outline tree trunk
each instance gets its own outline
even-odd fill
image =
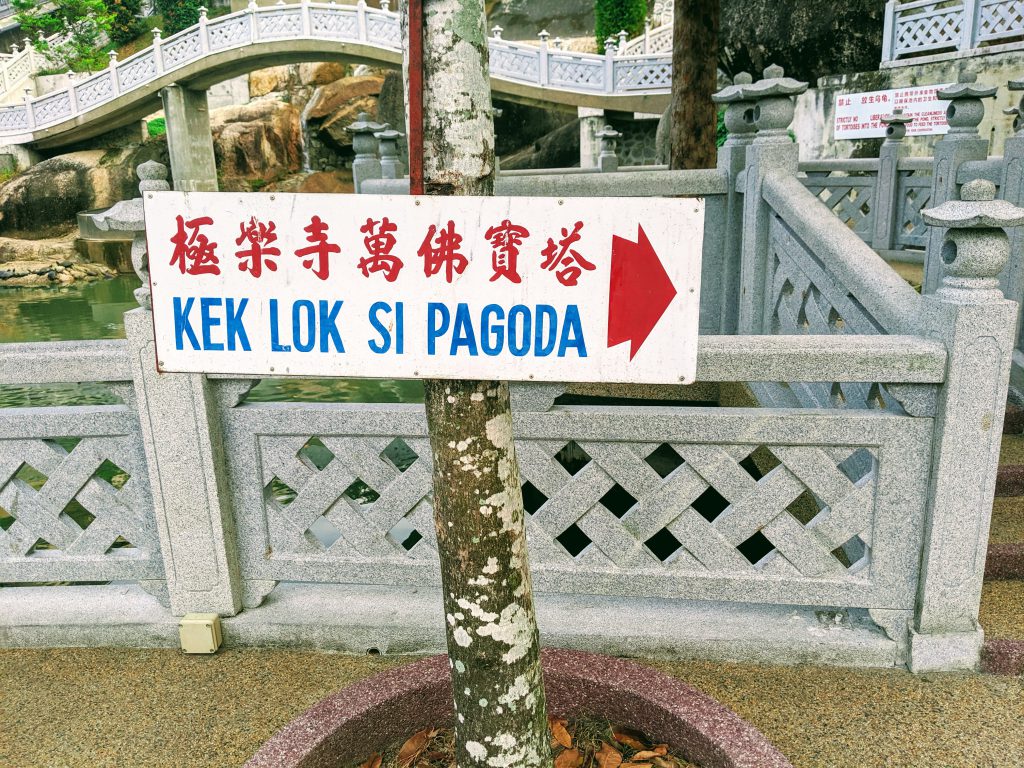
[[[716,164],[717,108],[710,99],[717,87],[719,0],[675,0],[673,31],[673,75],[669,146],[670,150],[670,169],[714,168]]]
[[[539,656],[539,643],[527,557],[523,501],[514,449],[508,384],[494,381],[434,380],[425,383],[425,401],[434,465],[434,508],[456,716],[456,757],[459,768],[550,767],[551,757]],[[423,169],[426,194],[446,195],[489,195],[493,190],[494,144],[483,0],[424,0],[423,65]]]

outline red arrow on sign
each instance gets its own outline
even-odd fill
[[[612,248],[609,301],[608,347],[614,346],[630,340],[630,360],[633,359],[678,292],[639,223],[636,243],[614,234]]]

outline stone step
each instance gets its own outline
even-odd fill
[[[1024,498],[1017,496],[998,496],[994,500],[989,537],[989,544],[985,572],[985,579],[1024,579]]]
[[[979,620],[985,632],[985,640],[982,653],[982,671],[1003,675],[1024,675],[1024,581],[1004,581],[986,581],[983,588]]]
[[[1003,427],[1003,435],[1019,435],[1024,433],[1024,408],[1016,405],[1007,404]]]

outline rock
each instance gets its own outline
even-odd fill
[[[371,120],[376,120],[377,108],[377,99],[373,96],[363,96],[350,101],[335,111],[330,118],[321,125],[319,131],[320,138],[338,148],[347,148],[351,147],[353,135],[346,129],[355,121],[360,113],[367,113]]]
[[[260,181],[267,182],[299,170],[301,162],[301,133],[299,112],[293,105],[270,99],[264,99],[237,106],[225,107],[211,112],[211,126],[219,176],[222,180],[221,189],[227,191],[232,190],[233,180]],[[243,189],[247,190],[251,187],[246,184]]]
[[[79,280],[90,281],[115,277],[117,272],[103,265],[86,263],[74,263],[70,268],[64,269],[57,263],[45,261],[24,260],[7,263],[4,270],[0,271],[0,287],[31,287],[48,286],[54,283],[67,285]]]
[[[349,68],[344,64],[336,62],[312,62],[298,64],[298,73],[299,81],[304,85],[322,86],[346,78],[349,73]]]
[[[354,189],[351,171],[336,171],[334,172],[320,172],[312,173],[304,179],[296,191],[306,193],[354,193]]]
[[[384,76],[373,74],[359,77],[349,77],[338,80],[320,88],[315,96],[315,100],[307,112],[307,118],[315,120],[331,116],[352,101],[359,98],[379,95],[384,82]]]
[[[404,88],[402,73],[398,71],[390,71],[385,76],[378,97],[377,115],[380,122],[384,122],[390,124],[392,128],[403,133],[407,133],[405,110]]]
[[[12,271],[12,264],[36,263],[36,269],[41,268],[42,264],[72,265],[78,261],[75,243],[76,233],[72,232],[60,238],[31,240],[0,237],[0,263],[4,264],[5,271]]]
[[[670,155],[669,137],[671,122],[671,104],[668,105],[663,113],[658,123],[655,140],[656,164],[669,164]]]
[[[580,151],[579,123],[577,119],[537,139],[531,146],[512,155],[501,158],[501,168],[505,170],[543,168],[574,167],[579,165]]]
[[[107,207],[118,201],[136,196],[138,181],[133,168],[150,157],[166,162],[166,144],[162,141],[152,141],[108,151],[98,149],[75,152],[44,160],[0,186],[0,231],[9,236],[30,239],[47,238],[65,234],[75,227],[77,212]]]
[[[271,93],[285,90],[288,86],[290,78],[290,66],[284,65],[257,70],[250,73],[249,78],[249,88],[250,98],[256,98]]]
[[[576,122],[576,117],[573,112],[533,107],[506,101],[500,101],[495,104],[501,111],[501,115],[495,118],[495,129],[496,153],[501,156],[511,155],[529,146],[545,135],[565,125]]]

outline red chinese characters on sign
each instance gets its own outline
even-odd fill
[[[219,260],[215,252],[217,242],[210,242],[207,236],[200,232],[200,227],[214,224],[212,217],[197,217],[186,222],[182,215],[177,215],[177,233],[169,239],[175,246],[170,263],[171,266],[177,266],[182,274],[196,275],[205,274],[220,275]],[[191,233],[186,232],[187,228]]]
[[[236,252],[236,256],[241,260],[238,266],[240,271],[249,271],[254,278],[261,278],[264,266],[270,271],[277,271],[277,265],[272,257],[280,256],[280,249],[272,245],[277,239],[276,226],[272,221],[266,224],[251,217],[248,223],[241,222],[239,226],[240,232],[235,241],[236,245],[241,246],[244,242],[248,242],[249,247]]]
[[[439,273],[443,266],[447,282],[451,283],[455,274],[461,275],[468,265],[468,259],[459,250],[463,239],[461,235],[455,232],[453,220],[449,220],[445,228],[438,230],[437,226],[432,224],[418,251],[418,256],[424,259],[424,271],[426,276],[430,277]]]
[[[363,240],[368,256],[360,259],[357,265],[365,277],[369,277],[371,272],[382,272],[386,281],[391,282],[395,281],[404,264],[392,251],[397,241],[394,235],[398,227],[385,216],[380,221],[368,218],[359,231],[367,235]]]
[[[337,244],[328,242],[327,235],[328,225],[321,220],[319,216],[313,215],[310,224],[303,229],[307,234],[306,240],[312,244],[296,250],[294,255],[303,259],[302,266],[312,271],[314,275],[325,282],[329,275],[329,255],[340,253],[341,249]]]
[[[561,229],[562,238],[556,243],[552,238],[548,238],[547,244],[541,252],[545,259],[541,266],[545,269],[555,272],[558,280],[565,286],[577,286],[579,277],[584,270],[593,271],[596,267],[571,246],[581,239],[580,231],[583,227],[583,222],[577,220],[571,232],[566,227]]]
[[[514,283],[521,283],[522,279],[517,270],[517,261],[520,246],[529,233],[525,227],[511,223],[510,219],[504,219],[500,224],[490,227],[485,234],[492,247],[492,268],[494,273],[490,279],[491,283],[501,277],[505,277]]]

